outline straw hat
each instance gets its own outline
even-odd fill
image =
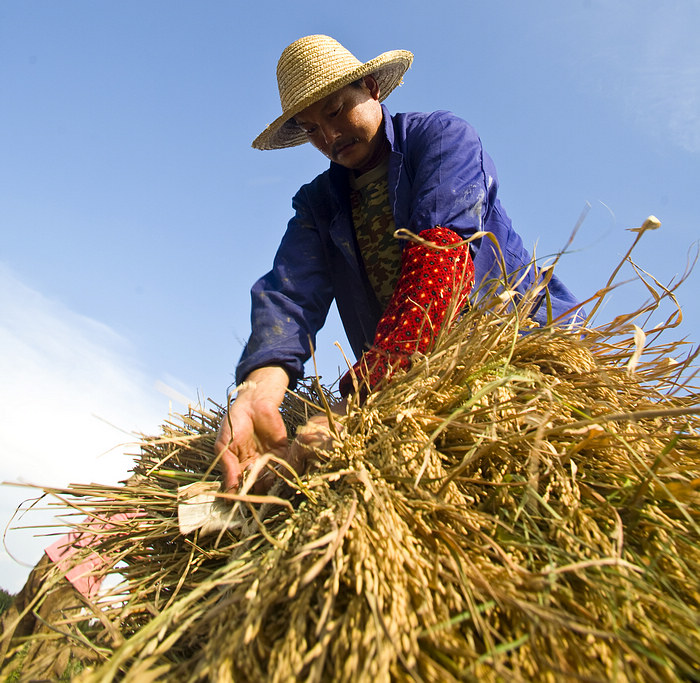
[[[411,64],[413,57],[411,52],[403,50],[388,51],[363,64],[337,41],[325,35],[311,35],[297,40],[284,50],[278,62],[277,71],[278,86],[283,113],[273,122],[253,141],[252,146],[259,149],[276,149],[300,145],[307,141],[306,136],[290,119],[307,107],[346,85],[366,76],[374,75],[380,88],[380,101],[384,100],[402,81],[402,77]]]

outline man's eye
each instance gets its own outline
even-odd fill
[[[333,118],[335,117],[340,113],[342,109],[342,105],[340,106],[329,114],[330,117]]]

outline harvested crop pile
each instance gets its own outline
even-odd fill
[[[512,311],[494,292],[490,301],[467,312],[431,353],[360,406],[350,405],[333,448],[317,452],[318,466],[299,480],[278,465],[282,482],[266,500],[243,492],[232,500],[230,527],[216,533],[179,533],[176,490],[192,482],[220,480],[211,455],[221,410],[193,410],[180,421],[166,424],[160,437],[143,440],[133,479],[120,487],[77,486],[54,493],[83,516],[105,521],[119,512],[130,518],[89,530],[98,538],[90,551],[110,560],[106,571],[120,574],[122,582],[92,608],[94,619],[69,615],[54,637],[63,644],[75,633],[98,661],[82,673],[86,680],[346,681],[557,680],[675,680],[700,678],[700,480],[698,395],[689,378],[690,353],[679,359],[681,343],[646,343],[642,331],[630,324],[643,310],[581,334],[548,327],[523,330],[528,300]],[[285,406],[290,424],[314,402],[311,390]]]

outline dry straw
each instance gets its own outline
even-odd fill
[[[49,637],[62,647],[73,641],[92,649],[93,661],[81,680],[265,681],[500,681],[669,681],[700,678],[700,466],[698,458],[698,392],[692,381],[693,352],[681,342],[649,342],[661,329],[677,324],[680,312],[643,333],[633,324],[673,298],[676,285],[662,288],[640,273],[655,295],[652,302],[605,325],[579,332],[527,327],[527,295],[515,309],[506,305],[508,285],[495,288],[439,339],[435,351],[341,418],[344,433],[330,450],[317,452],[317,467],[300,479],[288,475],[271,502],[239,496],[231,510],[242,522],[238,528],[204,537],[179,535],[175,505],[177,487],[203,479],[218,480],[218,467],[211,468],[214,436],[222,410],[192,410],[180,420],[165,425],[161,437],[144,440],[135,470],[138,476],[122,487],[78,486],[52,492],[80,514],[103,518],[134,508],[143,516],[101,533],[97,548],[124,580],[97,605],[66,619]],[[290,422],[324,402],[311,391],[284,404]],[[32,662],[25,662],[24,676],[32,675]]]
[[[404,74],[412,62],[413,54],[403,49],[386,52],[364,64],[339,43],[330,37],[322,35],[313,35],[301,38],[287,47],[279,58],[277,69],[278,88],[283,113],[253,141],[252,146],[261,150],[291,147],[305,143],[308,137],[291,119],[306,108],[343,87],[365,76],[374,75],[380,89],[380,101],[384,100],[401,82]]]

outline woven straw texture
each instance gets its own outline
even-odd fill
[[[280,99],[283,113],[253,141],[252,146],[259,149],[275,149],[296,146],[307,142],[307,137],[290,119],[310,105],[354,81],[365,76],[374,75],[380,87],[380,101],[384,100],[401,82],[404,74],[412,63],[413,55],[409,51],[399,50],[386,52],[364,64],[334,39],[321,35],[312,35],[297,40],[284,50],[278,62],[277,76]]]

